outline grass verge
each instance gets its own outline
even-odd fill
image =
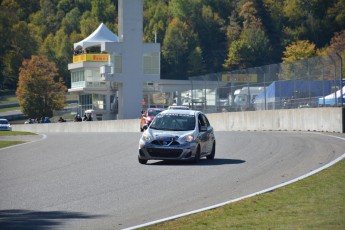
[[[4,140],[6,141],[0,140],[0,149],[3,148],[19,144],[25,143],[25,141],[12,141]]]
[[[7,104],[18,103],[17,99],[15,95],[15,92],[10,91],[6,92],[0,90],[0,94],[4,96],[1,96],[0,99],[0,105],[3,104]]]
[[[0,137],[3,136],[10,136],[27,135],[37,135],[37,134],[29,132],[15,131],[0,131]],[[25,141],[9,140],[0,140],[0,149],[3,148],[19,144],[25,143]]]
[[[30,132],[14,131],[0,131],[0,136],[11,136],[26,135],[36,135],[38,134]]]
[[[18,107],[3,108],[0,108],[0,112],[7,112],[11,111],[20,110],[20,109],[19,105]]]
[[[184,229],[188,230],[199,229],[293,229],[345,229],[345,160],[342,160],[333,166],[314,175],[271,192],[226,205],[222,207],[170,221],[144,228],[145,229]]]

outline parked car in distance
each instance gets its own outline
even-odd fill
[[[12,128],[8,120],[6,119],[0,119],[0,130],[3,131],[12,131]]]
[[[139,148],[138,161],[142,164],[146,164],[148,160],[177,160],[197,162],[203,157],[205,157],[210,160],[215,159],[216,141],[213,128],[207,118],[205,114],[199,111],[191,110],[165,110],[157,115],[148,128],[143,133],[139,141]]]
[[[165,110],[162,108],[148,108],[147,110],[142,112],[142,115],[140,123],[140,131],[143,132],[143,130],[149,126],[156,115]]]
[[[169,106],[167,110],[189,110],[191,109],[187,106],[177,105],[171,105],[173,106]]]

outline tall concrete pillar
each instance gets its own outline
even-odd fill
[[[118,0],[119,6],[118,7],[119,19],[118,30],[119,42],[121,42],[125,51],[122,55],[122,67],[123,81],[119,89],[119,108],[118,119],[132,119],[140,117],[141,105],[143,94],[143,78],[142,80],[143,72],[143,5],[142,0]]]

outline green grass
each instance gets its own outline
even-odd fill
[[[18,103],[18,101],[16,97],[15,92],[11,93],[3,93],[3,95],[5,96],[0,96],[0,105],[3,104],[11,104]],[[78,100],[78,95],[74,94],[66,94],[66,100]],[[1,91],[0,90],[0,95],[1,95]],[[12,110],[14,110],[13,108]]]
[[[18,103],[17,99],[15,95],[7,95],[5,96],[1,96],[0,99],[0,104],[9,104]]]
[[[29,132],[15,131],[0,131],[0,137],[3,136],[9,136],[26,135],[37,135],[37,134]],[[7,140],[0,140],[0,149],[3,148],[19,144],[25,143],[25,141],[21,141]]]
[[[18,107],[3,108],[0,108],[0,112],[6,112],[11,111],[20,110],[20,109],[19,105]]]
[[[38,134],[30,132],[16,131],[0,131],[0,136],[9,136],[24,135],[36,135]]]
[[[0,149],[3,148],[19,144],[25,143],[25,141],[6,141],[8,140],[4,141],[0,140]]]
[[[335,165],[310,177],[271,192],[267,193],[226,205],[222,207],[170,221],[144,228],[145,229],[184,229],[188,230],[199,229],[264,229],[320,229],[345,230],[345,159]]]
[[[27,121],[29,119],[24,119],[22,120],[14,120],[10,121],[11,125],[18,124],[24,124],[26,120]]]

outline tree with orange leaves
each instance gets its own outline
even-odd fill
[[[294,42],[288,46],[287,46],[285,51],[282,53],[284,53],[284,57],[282,58],[283,62],[292,62],[308,58],[313,57],[318,53],[318,51],[314,43],[311,42],[307,40],[299,40],[295,42]]]
[[[47,117],[52,117],[54,110],[58,111],[64,108],[65,95],[67,88],[64,84],[61,77],[58,77],[58,70],[54,62],[50,62],[46,56],[33,56],[28,60],[24,60],[19,72],[19,80],[16,95],[23,113],[30,118]]]

